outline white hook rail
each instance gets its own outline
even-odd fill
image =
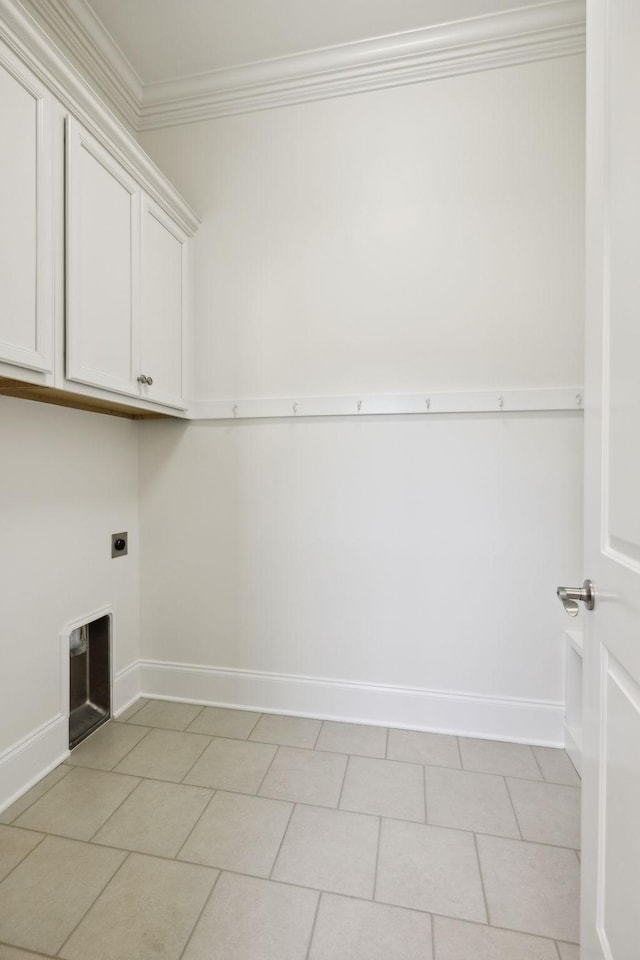
[[[466,413],[502,414],[537,411],[566,411],[583,409],[584,395],[581,385],[563,388],[553,388],[466,392],[449,392],[402,395],[301,397],[295,398],[247,398],[195,401],[192,406],[194,419],[239,419],[308,417],[418,414],[432,416],[437,414]]]

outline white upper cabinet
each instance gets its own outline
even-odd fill
[[[80,124],[69,116],[67,123],[66,203],[67,207],[67,351],[66,378],[72,381],[185,411],[186,308],[188,280],[187,235],[160,207],[145,194],[134,177]]]
[[[95,409],[111,409],[137,416],[162,413],[188,417],[187,361],[191,332],[189,320],[190,245],[199,222],[197,216],[162,173],[18,2],[0,0],[0,373],[6,391],[33,396],[33,384],[51,391],[48,400]]]
[[[141,331],[140,352],[143,375],[148,383],[141,383],[144,393],[150,400],[178,407],[184,407],[186,363],[186,322],[189,267],[188,260],[188,239],[178,226],[150,198],[144,197],[142,209],[142,242]]]
[[[53,371],[53,318],[54,302],[53,279],[53,230],[54,216],[52,186],[53,151],[52,146],[52,97],[29,70],[8,48],[0,44],[0,128],[2,132],[2,145],[0,149],[0,338],[0,360],[12,365],[10,376],[20,377],[20,367],[45,374]]]
[[[67,220],[66,278],[67,282],[67,379],[125,394],[137,394],[136,370],[139,365],[136,338],[139,307],[138,279],[139,269],[141,191],[137,184],[103,146],[77,122],[67,118]]]

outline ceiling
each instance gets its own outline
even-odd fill
[[[250,63],[417,29],[443,23],[541,4],[544,0],[84,0],[101,22],[144,85],[186,77]]]

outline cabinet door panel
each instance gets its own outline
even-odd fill
[[[2,147],[0,151],[0,301],[0,360],[43,372],[52,372],[53,286],[53,244],[52,159],[51,132],[52,102],[49,94],[18,60],[5,47],[0,47],[0,128],[2,132]]]
[[[151,387],[141,387],[148,399],[185,409],[184,390],[186,301],[187,239],[177,226],[150,200],[145,199],[143,207],[142,252],[142,319],[141,360],[142,372],[153,379]]]
[[[140,192],[138,185],[103,147],[69,117],[67,135],[67,378],[126,394],[137,394],[136,372],[138,361],[137,351]]]

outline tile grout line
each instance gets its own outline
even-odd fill
[[[491,918],[482,870],[480,855],[479,853],[478,840],[476,833],[474,831],[473,836],[474,844],[481,886],[487,919],[487,925],[492,927]]]
[[[322,732],[324,728],[325,721],[320,721],[320,723],[313,745],[312,749],[316,750],[318,741]]]
[[[531,753],[538,768],[543,781],[548,782],[545,776],[535,751],[533,748],[533,745],[531,745],[530,748]]]
[[[527,843],[556,850],[565,850],[578,855],[575,847],[535,840],[522,840],[499,833],[493,833],[445,824],[426,824],[422,821],[384,814],[373,813],[367,810],[353,809],[345,811],[338,807],[330,805],[292,799],[285,797],[263,797],[281,802],[293,803],[302,806],[326,810],[356,813],[360,815],[374,817],[380,816],[384,819],[400,823],[413,823],[419,825],[435,826],[439,828],[468,834],[475,832],[479,835],[485,836],[495,839]],[[222,787],[204,784],[185,784],[178,781],[149,776],[142,777],[131,774],[116,774],[120,776],[127,776],[141,780],[145,780],[177,786],[189,786],[253,798],[263,798],[257,793],[239,790],[232,790]],[[79,842],[91,842],[91,839],[73,837],[66,834],[60,834],[34,826],[27,826],[7,824],[15,829],[24,830],[28,832],[42,832],[65,839],[75,840]],[[101,846],[111,846],[115,849],[127,849],[113,845],[101,844]],[[131,792],[125,800],[133,793],[137,786]],[[269,767],[263,779],[268,775]],[[98,771],[107,773],[116,771]],[[344,756],[342,753],[335,756]]]
[[[498,833],[491,833],[479,830],[474,831],[464,827],[452,826],[448,824],[426,824],[422,821],[384,814],[373,813],[367,810],[353,809],[345,811],[338,807],[330,805],[292,799],[285,797],[261,797],[259,793],[255,793],[239,790],[232,790],[222,787],[204,784],[185,784],[181,781],[169,780],[157,777],[128,774],[115,774],[119,776],[128,776],[142,781],[146,780],[178,786],[194,786],[201,789],[208,789],[217,792],[223,792],[253,798],[261,798],[296,804],[302,806],[335,811],[356,813],[363,816],[378,817],[398,823],[413,823],[419,825],[435,826],[439,828],[468,834],[475,832],[479,835],[501,840],[527,843],[556,850],[565,850],[577,854],[578,852],[575,847],[535,840],[523,840]],[[75,840],[79,842],[92,842],[84,838],[72,837],[66,834],[59,834],[33,826],[28,827],[20,825],[5,824],[14,828],[31,832],[42,832],[65,839]],[[263,782],[277,754],[277,750],[263,778]],[[115,849],[127,849],[109,844]],[[116,771],[97,771],[107,773]],[[339,757],[345,754],[334,754]],[[441,769],[455,769],[453,768],[437,768]],[[376,758],[363,758],[367,759],[378,759]],[[420,766],[418,763],[412,766]],[[107,846],[105,843],[100,846]],[[133,788],[132,793],[137,788]],[[262,784],[258,789],[262,788]]]
[[[226,873],[245,878],[267,882],[312,892],[336,896],[366,904],[376,903],[381,905],[393,907],[423,916],[429,915],[471,924],[483,928],[489,928],[518,934],[554,943],[554,938],[513,927],[506,927],[482,922],[475,920],[463,920],[457,915],[436,912],[408,906],[385,900],[375,900],[346,893],[277,879],[270,880],[256,875],[226,868],[223,869],[201,865],[208,869],[218,869],[222,873]],[[156,856],[155,859],[166,860],[166,858]],[[562,941],[572,945],[572,941]]]
[[[200,814],[195,821],[184,840],[175,854],[173,858],[174,860],[178,859],[182,851],[199,823],[211,804],[218,791],[213,788],[205,788],[197,786],[196,789],[208,789],[212,791],[211,796],[203,808]],[[195,862],[193,861],[180,861],[183,862]]]
[[[159,699],[153,699],[148,701],[125,722],[133,726],[148,726],[153,729],[172,730],[175,732],[188,732],[188,728],[197,718],[205,708],[204,704],[189,703],[182,701],[170,701]],[[136,723],[134,718],[144,710],[149,705],[159,703],[166,704],[170,704],[174,706],[198,707],[196,714],[188,720],[185,726],[178,727],[161,722],[151,723]]]
[[[244,739],[248,742],[258,724],[265,715],[261,712],[257,714],[257,718],[253,724],[250,731],[249,731]]]
[[[128,707],[123,713],[125,713],[131,710],[134,705],[137,708],[125,719],[116,718],[112,716],[111,719],[120,723],[128,723],[130,719],[139,713],[151,700],[140,696],[136,702]]]
[[[148,728],[142,736],[123,756],[119,758],[114,765],[105,772],[118,772],[114,769],[121,763],[135,750],[138,745],[142,744],[144,740],[148,737],[153,728]],[[82,766],[82,764],[75,764],[75,766]],[[127,726],[124,723],[123,726]]]
[[[436,960],[436,954],[435,931],[435,918],[433,914],[430,914],[431,932],[431,940],[432,956],[432,960]]]
[[[0,881],[0,885],[11,876],[18,867],[22,865],[31,854],[35,852],[38,848],[49,835],[48,833],[40,831],[28,831],[31,832],[41,832],[42,836],[38,841],[33,848],[32,848],[10,869],[6,875],[4,875]],[[20,829],[26,830],[26,828],[17,828]]]
[[[271,744],[270,746],[275,746],[274,753],[267,767],[263,776],[260,781],[254,794],[249,795],[256,796],[260,796],[260,790],[262,789],[265,780],[270,771],[273,764],[281,749],[281,745],[275,745]]]
[[[185,785],[200,785],[198,784],[185,784],[185,779],[189,776],[193,769],[206,751],[207,751],[216,738],[215,736],[211,736],[208,743],[203,748],[194,760],[193,762],[178,782]],[[208,735],[198,734],[195,736],[206,736]]]
[[[187,950],[196,929],[202,917],[205,910],[209,904],[214,894],[215,889],[221,876],[223,871],[219,870],[211,889],[199,913],[187,938],[183,948],[176,960],[181,960]]]
[[[352,754],[356,756],[362,756],[366,759],[388,759],[388,742],[391,729],[395,729],[401,732],[420,733],[448,738],[456,740],[457,751],[460,764],[459,768],[452,767],[448,764],[438,763],[428,763],[427,766],[434,766],[447,769],[467,769],[462,760],[460,741],[462,737],[456,734],[427,730],[414,730],[410,728],[398,727],[391,728],[380,724],[362,724],[373,729],[385,729],[387,744],[384,757],[373,757],[368,754]],[[565,786],[580,788],[581,784],[567,783],[561,780],[547,779],[543,773],[534,748],[541,745],[514,741],[488,740],[488,743],[504,743],[518,747],[526,747],[532,753],[541,776],[537,777],[519,775],[513,778],[534,782],[542,782]],[[134,724],[131,717],[128,721],[110,719],[114,722],[139,726],[149,726],[149,729],[172,730],[176,732],[195,732],[188,729],[180,730],[174,728],[150,726],[146,724]],[[223,739],[242,740],[249,740],[259,722],[264,717],[281,715],[260,713],[249,734],[243,737],[219,737]],[[214,706],[219,709],[237,713],[236,708],[205,704],[192,704],[200,707],[200,712],[210,706]],[[318,720],[321,725],[330,721],[324,718],[312,717],[300,717],[293,715],[282,715],[294,719]],[[469,768],[469,772],[490,773],[496,776],[513,776],[509,773],[505,774],[487,770]],[[291,745],[257,740],[250,741],[269,745],[284,746]],[[160,698],[151,698],[146,702],[174,702],[179,703],[182,701],[164,701]],[[545,749],[556,750],[566,755],[566,751],[561,747],[542,747]],[[473,742],[486,742],[484,737],[472,737]],[[327,752],[344,755],[348,751],[325,750]],[[406,761],[400,760],[396,762],[420,763],[422,761]],[[133,717],[148,704],[144,703]],[[314,749],[316,748],[297,747],[301,749]],[[259,712],[248,709],[244,712]],[[220,736],[216,734],[207,734],[213,737]],[[351,721],[333,721],[349,723]],[[573,765],[567,755],[573,769]]]
[[[0,947],[9,947],[17,952],[21,957],[24,952],[24,957],[32,955],[35,957],[41,957],[45,960],[52,960],[50,953],[42,953],[38,950],[31,950],[29,954],[21,947],[17,947],[14,943],[7,943],[6,940],[0,940]]]
[[[208,734],[198,733],[194,731],[155,727],[149,727],[148,731],[155,730],[180,733],[193,733],[197,736],[207,736],[211,739],[217,739],[228,740],[232,742],[248,742],[268,746],[285,747],[312,752],[328,753],[337,756],[350,756],[367,760],[388,760],[393,763],[400,763],[431,767],[448,770],[458,770],[498,777],[509,777],[527,782],[562,786],[580,790],[582,783],[570,784],[557,780],[550,780],[539,777],[516,775],[483,769],[468,768],[463,765],[455,766],[445,763],[429,762],[425,764],[424,760],[416,759],[410,760],[391,758],[386,755],[387,749],[384,757],[374,756],[370,754],[351,753],[348,751],[323,748],[319,750],[315,748],[264,740],[250,739],[250,735],[245,737],[222,736],[218,734]],[[61,765],[73,767],[66,760]],[[530,746],[527,744],[515,744],[519,746]],[[121,772],[114,769],[106,772]],[[444,736],[455,736],[447,734],[436,734]],[[458,746],[458,757],[460,758],[460,750]],[[76,764],[75,766],[87,766],[80,764]],[[132,750],[139,745],[135,744]],[[408,731],[412,732],[423,732],[421,731]]]
[[[346,751],[326,750],[317,750],[306,747],[297,747],[286,744],[280,744],[272,742],[249,740],[245,738],[223,737],[215,735],[195,734],[193,735],[209,737],[210,741],[217,740],[226,740],[232,743],[253,743],[265,746],[298,750],[315,754],[324,753],[337,757],[352,757],[356,759],[368,761],[385,762],[392,764],[399,764],[416,767],[425,766],[441,770],[459,770],[459,768],[443,764],[425,763],[420,760],[402,760],[359,754],[350,753]],[[76,764],[75,766],[69,765],[70,772],[74,769],[83,768],[97,770],[104,773],[113,773],[131,776],[141,776],[146,779],[162,780],[166,782],[181,783],[182,781],[171,780],[161,777],[144,774],[126,773],[113,769],[103,770],[83,764]],[[538,783],[541,781],[525,778],[516,778]],[[492,774],[486,776],[503,776],[500,774]],[[471,772],[486,773],[483,771],[463,771]],[[169,731],[173,732],[188,732],[186,731]],[[136,744],[131,752],[140,744]],[[49,790],[58,785],[54,784]],[[117,766],[122,761],[118,761]],[[63,765],[67,766],[66,761]],[[192,767],[185,776],[191,771]]]
[[[450,914],[440,913],[403,905],[384,900],[374,900],[368,898],[307,885],[284,880],[268,880],[262,876],[228,868],[222,868],[204,864],[197,864],[205,869],[218,871],[220,875],[224,873],[255,880],[260,880],[294,888],[319,893],[327,893],[351,900],[364,903],[376,903],[394,907],[424,916],[431,915],[459,921],[461,917]],[[121,869],[130,855],[135,855],[165,862],[174,863],[174,858],[153,854],[141,853],[137,851],[130,851],[124,848],[114,848],[126,854],[122,863],[108,881],[84,914],[84,918],[106,887]],[[490,924],[474,920],[465,920],[464,922],[483,928],[490,928],[515,933],[554,943],[554,938],[516,928]],[[71,843],[82,843],[90,846],[89,841],[81,841],[70,839]],[[561,941],[573,945],[573,941]],[[378,817],[381,822],[387,818]]]
[[[292,803],[288,819],[272,863],[267,879],[271,881],[277,862],[279,856],[295,810],[297,804]],[[283,801],[275,801],[279,803]]]
[[[552,786],[558,786],[581,790],[581,784],[569,784],[558,781],[545,779],[540,777],[524,776],[520,774],[514,775],[510,772],[498,772],[494,769],[489,770],[476,768],[470,768],[462,767],[464,772],[478,773],[490,776],[507,777],[529,783],[542,784]],[[437,766],[442,769],[444,765],[429,764],[429,766]],[[444,769],[454,769],[449,767]]]
[[[515,806],[514,800],[510,790],[507,777],[503,777],[503,779],[512,810],[514,815],[517,829],[520,836],[520,840],[524,841],[522,830]]]
[[[310,932],[308,946],[305,955],[305,960],[309,960],[312,945],[316,927],[321,901],[324,893],[320,890],[318,897],[313,920]]]
[[[385,747],[384,758],[388,759],[389,742],[390,734],[390,728],[386,727]]]
[[[426,915],[437,916],[452,920],[473,924],[479,927],[495,929],[527,936],[547,941],[554,942],[553,938],[521,929],[496,925],[473,920],[461,920],[460,916],[431,911],[383,900],[375,900],[346,893],[307,885],[285,880],[275,879],[271,880],[252,874],[226,868],[206,867],[206,865],[200,865],[210,869],[218,869],[222,873],[226,873],[245,878],[278,884],[284,886],[319,893],[324,893],[367,904],[376,903],[408,911],[422,916]],[[168,859],[152,855],[146,855],[161,860]],[[571,944],[571,941],[561,941]]]
[[[18,819],[29,810],[37,802],[45,796],[56,786],[71,773],[73,766],[69,764],[65,760],[56,766],[53,770],[65,769],[66,771],[56,782],[50,786],[41,794],[37,797],[22,810],[8,823],[0,822],[0,825],[13,826]],[[3,813],[10,809],[10,807],[19,802],[32,790],[38,786],[37,783],[20,797],[17,798]],[[52,770],[45,776],[49,776],[54,771]]]
[[[540,785],[546,787],[559,787],[571,791],[581,791],[581,785],[561,783],[556,781],[535,779],[519,776],[515,776],[509,773],[504,774],[500,774],[497,776],[503,776],[508,779],[518,781],[523,783]],[[485,774],[489,776],[496,774]]]
[[[347,753],[340,789],[337,800],[337,804],[335,809],[340,810],[345,786],[347,777],[347,771],[348,771],[351,759],[351,755]]]
[[[131,851],[127,851],[125,856],[120,864],[112,875],[105,883],[79,920],[74,926],[61,945],[56,952],[57,956],[62,951],[77,930],[84,921],[90,912],[109,885],[123,868],[132,855]]]
[[[428,815],[427,786],[427,765],[423,765],[423,792],[424,814],[424,820],[425,824],[429,824]]]
[[[188,726],[184,728],[182,732],[187,732],[188,727],[197,720],[200,715],[201,715],[205,708],[205,704],[201,705],[200,704],[200,708],[197,713],[187,725]]]
[[[111,812],[95,831],[91,835],[86,842],[91,843],[97,834],[111,819],[122,807],[126,802],[137,790],[143,782],[143,778],[137,778],[138,782],[127,794],[115,808]],[[69,838],[73,840],[78,838]]]
[[[25,948],[19,947],[13,944],[0,940],[0,946],[7,946],[16,951],[21,955],[24,953],[24,957],[32,955],[36,957],[41,957],[45,960],[51,960],[51,954],[45,954],[38,950],[32,950],[27,952]]]
[[[377,902],[377,891],[379,871],[379,861],[381,841],[382,823],[382,817],[378,817],[378,831],[375,862],[374,875],[373,895],[372,898],[373,902]]]

